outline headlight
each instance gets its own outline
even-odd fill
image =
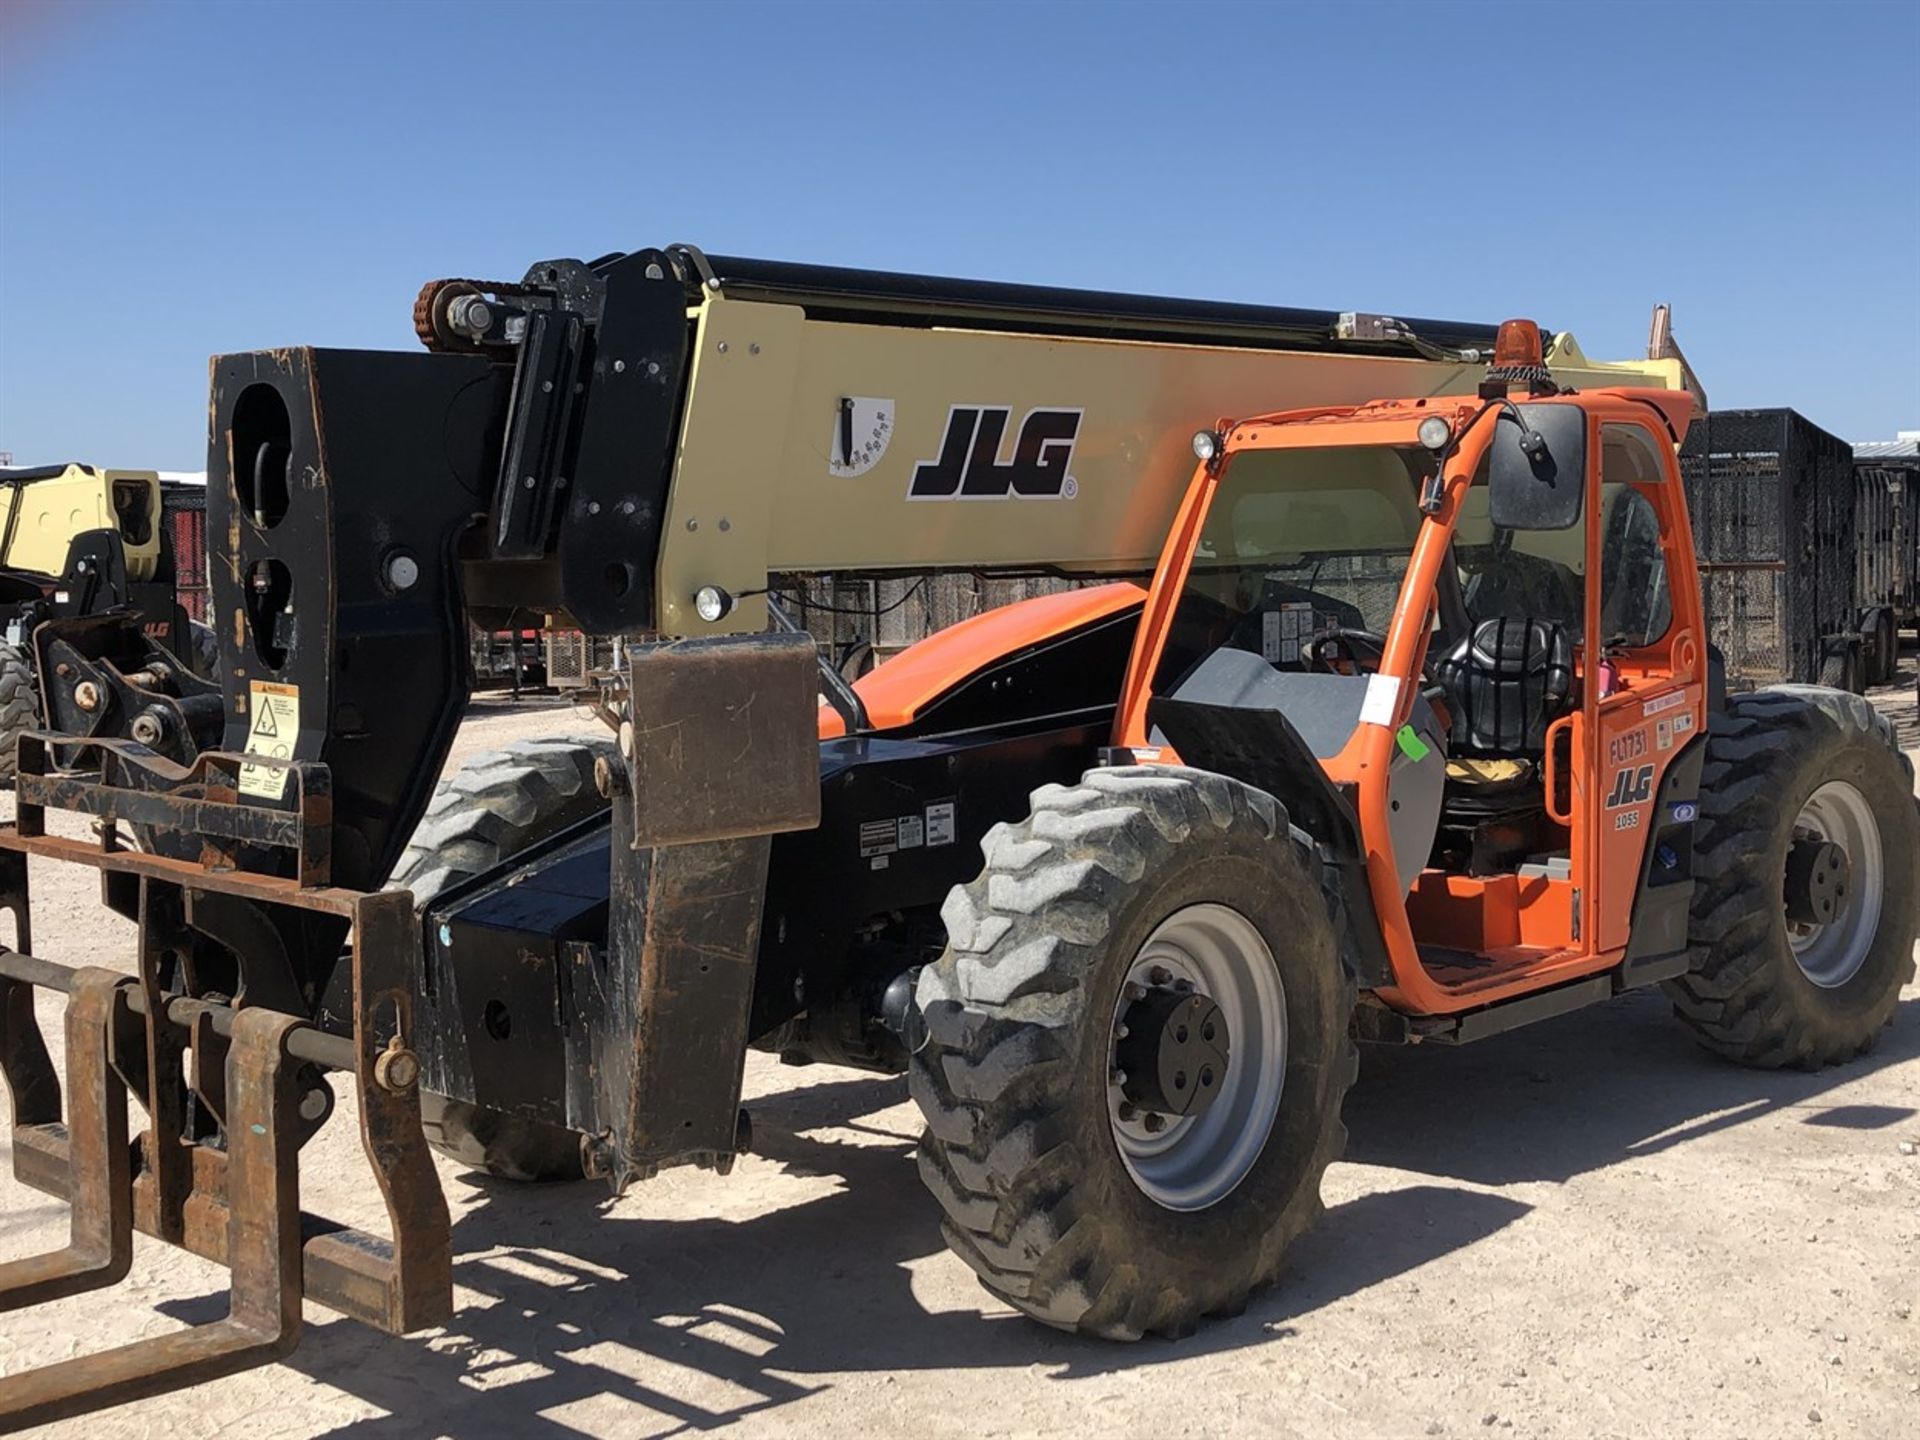
[[[716,623],[728,615],[734,604],[734,597],[720,586],[702,586],[694,597],[696,612],[702,620],[708,623]]]
[[[1444,449],[1452,438],[1451,424],[1444,418],[1438,415],[1430,415],[1421,421],[1417,430],[1417,438],[1422,445],[1431,451],[1438,452]]]
[[[1221,436],[1212,430],[1203,430],[1195,432],[1192,438],[1193,453],[1202,463],[1211,463],[1221,451]]]

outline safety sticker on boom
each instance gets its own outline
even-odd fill
[[[296,686],[253,680],[250,685],[251,723],[244,749],[247,753],[275,758],[291,758],[299,729],[299,692]],[[245,762],[240,769],[238,787],[240,794],[276,800],[283,798],[289,771]]]

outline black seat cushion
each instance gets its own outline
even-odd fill
[[[1539,759],[1544,753],[1546,729],[1565,709],[1572,691],[1572,641],[1566,626],[1556,622],[1528,617],[1497,617],[1481,621],[1433,666],[1436,678],[1445,689],[1453,712],[1452,749],[1453,754]]]

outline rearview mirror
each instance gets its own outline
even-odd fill
[[[1580,522],[1586,475],[1587,416],[1579,406],[1562,402],[1523,404],[1516,407],[1526,426],[1516,423],[1512,409],[1499,412],[1489,455],[1489,518],[1496,528],[1531,531],[1570,529]]]

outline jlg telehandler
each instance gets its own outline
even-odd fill
[[[210,445],[214,607],[227,668],[214,719],[205,686],[128,626],[41,625],[49,729],[20,742],[19,821],[0,832],[0,890],[20,937],[0,967],[16,1175],[73,1203],[72,1245],[0,1269],[6,1307],[108,1285],[126,1273],[135,1228],[232,1266],[231,1319],[0,1380],[0,1415],[16,1427],[200,1381],[286,1353],[306,1299],[399,1333],[446,1318],[452,1242],[428,1143],[502,1175],[638,1181],[673,1163],[728,1168],[750,1136],[739,1103],[745,1049],[910,1073],[929,1125],[921,1164],[956,1249],[996,1292],[1043,1321],[1113,1336],[1180,1332],[1272,1278],[1338,1147],[1355,1040],[1459,1042],[1657,981],[1711,1046],[1762,1065],[1838,1061],[1870,1045],[1911,966],[1915,810],[1907,766],[1860,702],[1811,690],[1728,698],[1716,687],[1673,460],[1690,380],[1678,355],[1607,367],[1525,326],[1493,329],[712,260],[684,248],[536,265],[521,283],[436,282],[415,309],[427,355],[290,350],[215,360]],[[464,613],[507,605],[627,639],[596,701],[614,731],[603,747],[542,743],[488,759],[429,800],[466,692]],[[1023,603],[938,633],[850,686],[779,619],[783,574],[953,568],[1142,577]],[[136,975],[31,956],[26,856],[89,864],[140,931]],[[300,1215],[297,1150],[333,1111],[333,1072],[350,1072],[390,1240]],[[30,1005],[35,984],[68,991],[65,1104]],[[90,842],[48,833],[48,807],[101,820]]]

